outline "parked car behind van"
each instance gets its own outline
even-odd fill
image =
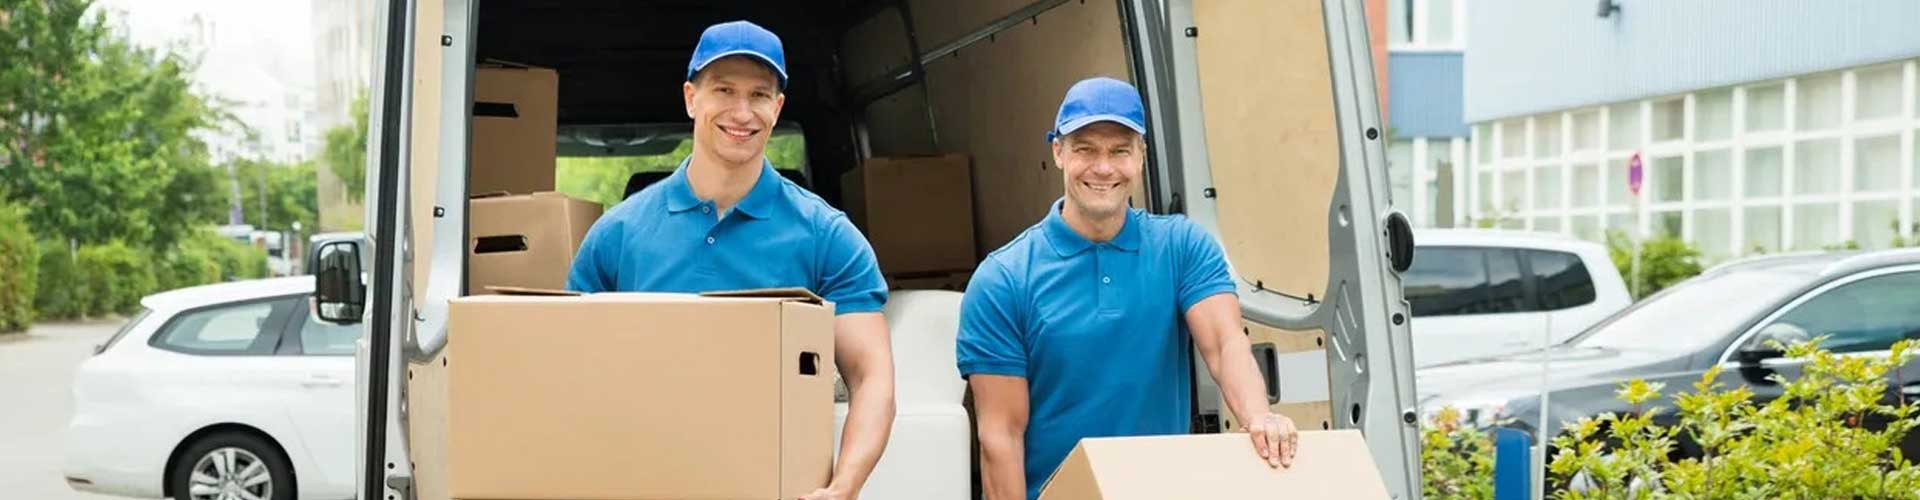
[[[1511,231],[1437,229],[1417,232],[1413,266],[1404,275],[1405,296],[1412,308],[1413,353],[1417,368],[1538,348],[1547,343],[1560,343],[1632,303],[1620,273],[1601,244],[1555,234]]]

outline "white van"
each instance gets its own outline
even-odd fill
[[[1495,230],[1441,229],[1418,230],[1414,265],[1403,274],[1404,295],[1412,310],[1415,367],[1423,367],[1540,348],[1546,343],[1562,342],[1631,304],[1631,298],[1619,272],[1603,245],[1558,234]]]
[[[1405,219],[1389,207],[1379,103],[1362,0],[1287,1],[1251,0],[735,1],[639,0],[373,0],[378,26],[367,193],[368,248],[346,240],[320,250],[316,309],[329,322],[367,321],[368,338],[360,355],[361,499],[422,498],[408,435],[406,367],[434,356],[446,343],[448,301],[465,292],[471,126],[475,63],[496,60],[553,68],[559,73],[558,126],[640,130],[687,121],[679,90],[694,41],[706,25],[738,19],[753,20],[783,37],[791,79],[781,120],[801,125],[811,188],[831,204],[842,202],[834,179],[869,156],[963,152],[973,159],[974,220],[982,249],[995,248],[1041,218],[1063,183],[1043,138],[1065,89],[1079,79],[1104,75],[1129,80],[1142,89],[1149,115],[1147,172],[1134,204],[1157,213],[1183,213],[1219,236],[1233,265],[1250,334],[1272,390],[1272,407],[1310,429],[1360,429],[1387,485],[1400,498],[1419,497],[1417,428],[1405,305],[1396,272],[1411,264],[1412,236]],[[966,477],[970,456],[943,458],[945,465],[907,463],[919,454],[889,451],[869,486],[867,498],[885,497],[873,483],[912,484],[918,477]],[[1218,392],[1204,373],[1196,377],[1194,428],[1199,433],[1234,427],[1219,412]],[[897,492],[895,498],[965,498],[973,492],[921,490]],[[890,325],[941,324],[940,319],[889,318]],[[597,137],[605,144],[642,144],[644,137]],[[364,284],[357,253],[374,253]]]

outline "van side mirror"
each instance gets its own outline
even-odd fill
[[[326,243],[317,250],[317,266],[314,272],[315,279],[314,310],[322,321],[341,325],[358,324],[362,319],[365,303],[365,288],[363,284],[359,243],[354,241],[334,241]]]

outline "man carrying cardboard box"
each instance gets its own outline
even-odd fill
[[[1140,177],[1145,155],[1145,111],[1136,88],[1108,77],[1078,82],[1068,91],[1048,139],[1065,179],[1065,197],[1053,205],[1045,219],[987,257],[974,273],[963,298],[957,345],[957,366],[973,390],[982,458],[983,487],[989,499],[1037,498],[1043,485],[1081,438],[1185,433],[1189,430],[1191,357],[1184,351],[1188,334],[1260,456],[1273,467],[1292,465],[1297,434],[1290,418],[1269,412],[1265,387],[1240,326],[1241,310],[1220,245],[1208,232],[1183,217],[1153,215],[1128,206],[1128,195]]]
[[[688,115],[694,122],[692,153],[671,176],[640,191],[610,210],[589,231],[568,277],[568,289],[584,292],[621,291],[692,292],[802,286],[835,303],[835,361],[852,394],[840,451],[831,483],[804,498],[811,500],[856,498],[886,446],[895,412],[889,334],[881,310],[888,295],[871,247],[844,214],[781,176],[765,156],[765,147],[784,103],[787,78],[781,41],[776,35],[750,22],[736,21],[707,27],[696,46],[683,88]]]

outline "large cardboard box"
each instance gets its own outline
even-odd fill
[[[1300,432],[1299,451],[1291,468],[1273,469],[1258,457],[1246,434],[1227,434],[1084,439],[1069,455],[1042,491],[1041,500],[1156,500],[1186,498],[1218,500],[1286,498],[1292,500],[1365,500],[1390,498],[1365,443],[1357,430]]]
[[[602,213],[600,204],[574,199],[553,191],[523,195],[494,195],[474,198],[469,202],[468,294],[486,294],[488,286],[509,286],[553,290],[564,289],[571,264],[587,232]]]
[[[555,187],[555,158],[557,150],[557,74],[553,69],[519,66],[483,65],[475,70],[468,193],[475,194],[504,191],[518,193],[550,191]]]
[[[890,274],[969,270],[976,266],[970,158],[966,155],[950,154],[937,156],[874,157],[842,176],[843,197],[849,216],[869,239],[883,271]]]
[[[623,500],[796,498],[828,483],[833,458],[833,305],[803,291],[778,290],[710,295],[612,293],[581,296],[485,295],[451,301],[448,345],[436,362],[411,366],[411,415],[428,420],[413,424],[414,455],[423,499],[490,500],[579,499]]]

